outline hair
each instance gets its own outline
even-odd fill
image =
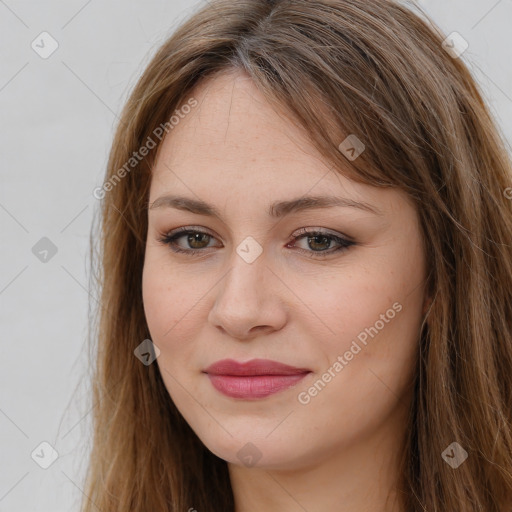
[[[198,82],[232,70],[248,74],[267,100],[305,132],[336,172],[376,187],[396,187],[406,192],[418,211],[427,261],[427,291],[432,300],[420,332],[410,411],[401,467],[399,494],[404,511],[506,512],[512,510],[512,203],[505,192],[512,184],[512,163],[504,139],[466,65],[443,49],[444,35],[428,17],[394,1],[340,0],[213,0],[183,23],[155,53],[124,105],[108,161],[101,207],[96,248],[92,247],[92,285],[99,288],[100,299],[92,323],[92,364],[93,436],[81,512],[185,511],[192,507],[202,512],[235,511],[227,463],[208,450],[179,413],[167,391],[157,364],[142,365],[133,350],[150,336],[143,309],[142,276],[146,241],[148,196],[152,170],[160,145],[125,173],[118,174],[135,153],[191,94]],[[455,440],[468,452],[468,459],[455,470],[443,460],[442,453]],[[351,133],[364,143],[365,151],[350,163],[338,146]]]

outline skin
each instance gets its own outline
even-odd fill
[[[351,181],[322,158],[302,130],[272,108],[247,76],[239,72],[226,72],[199,84],[190,94],[200,103],[164,138],[153,172],[148,209],[148,234],[143,276],[144,308],[152,339],[161,351],[157,362],[167,389],[177,408],[208,449],[228,463],[237,512],[276,511],[398,511],[393,490],[412,392],[411,386],[422,318],[428,304],[425,295],[426,264],[417,212],[402,190],[377,188]],[[244,361],[254,358],[266,358],[313,371],[295,386],[260,400],[233,399],[217,392],[202,369],[224,357]],[[278,219],[268,216],[270,202],[299,198],[304,195],[328,195],[362,201],[381,211],[380,215],[355,207],[339,206],[295,212]],[[360,333],[375,324],[396,302],[402,307],[361,349],[330,381],[305,405],[298,400],[345,353]],[[158,198],[171,194],[205,201],[219,209],[221,219],[165,206],[152,207]],[[158,239],[179,227],[194,227],[213,236],[193,241],[185,235],[175,242],[183,249],[204,251],[197,255],[175,253]],[[335,253],[338,243],[331,239],[292,238],[304,227],[325,230],[334,235],[351,237],[357,244]],[[249,264],[235,250],[250,235],[264,251]],[[250,467],[237,454],[250,441],[261,458]]]

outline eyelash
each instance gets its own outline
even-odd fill
[[[306,228],[302,228],[297,235],[293,237],[292,241],[296,241],[303,238],[321,236],[334,241],[341,245],[336,250],[314,251],[309,251],[305,249],[298,249],[302,252],[309,253],[308,257],[319,259],[324,258],[331,254],[343,252],[357,244],[352,240],[341,237],[319,230],[310,230]],[[162,235],[157,241],[168,246],[174,253],[184,253],[190,255],[196,255],[204,251],[208,248],[198,249],[185,249],[179,248],[176,244],[176,240],[190,234],[201,234],[214,238],[212,234],[202,231],[193,229],[188,227],[183,227]]]

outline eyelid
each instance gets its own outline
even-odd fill
[[[292,239],[305,234],[311,234],[312,232],[319,233],[323,235],[346,239],[347,242],[351,242],[355,243],[355,240],[350,236],[343,233],[319,227],[303,227],[298,230],[291,235]]]
[[[335,237],[340,237],[352,242],[356,242],[351,236],[335,231],[320,227],[303,227],[292,233],[289,238],[290,240],[302,235],[309,234],[315,232]],[[195,231],[209,235],[215,238],[218,236],[203,226],[190,225],[174,229],[160,234],[163,236],[173,236],[182,233],[186,233],[190,231]]]

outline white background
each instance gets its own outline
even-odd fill
[[[176,26],[203,2],[179,0],[99,0],[45,1],[0,0],[0,158],[1,188],[0,193],[1,259],[0,292],[2,338],[0,349],[0,511],[77,512],[90,437],[89,428],[86,341],[88,300],[89,235],[94,213],[99,205],[91,191],[102,183],[116,118],[132,86],[156,49]],[[470,44],[462,57],[482,86],[492,110],[509,144],[512,139],[512,0],[428,0],[420,3],[447,35],[457,30]],[[37,466],[30,454],[44,440],[56,448],[60,457],[46,470]],[[30,45],[45,30],[60,44],[50,58],[42,59]],[[42,237],[50,238],[58,252],[44,264],[32,253],[32,248]]]

